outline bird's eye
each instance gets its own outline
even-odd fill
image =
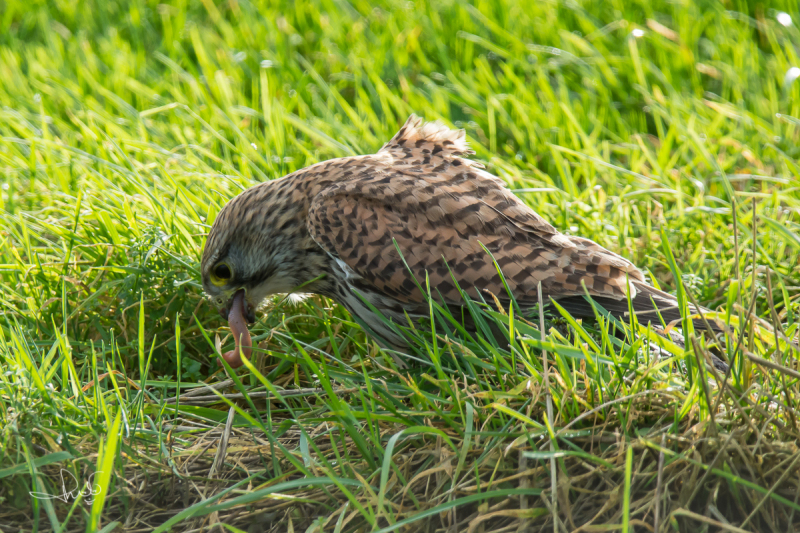
[[[230,266],[226,263],[219,263],[213,268],[211,278],[212,283],[219,286],[224,285],[232,278],[232,272]]]
[[[218,278],[228,280],[231,276],[231,272],[229,267],[226,263],[221,263],[215,267],[215,274]]]

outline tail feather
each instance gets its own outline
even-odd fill
[[[628,321],[631,308],[637,317],[637,322],[644,324],[650,323],[660,326],[662,318],[665,324],[681,320],[681,311],[677,299],[673,296],[643,283],[632,282],[637,290],[635,297],[631,299],[631,307],[629,308],[628,299],[616,299],[604,297],[593,297],[594,301],[605,309],[613,316],[623,321]],[[583,296],[571,296],[555,300],[576,318],[593,318],[595,314],[590,302]],[[695,329],[706,330],[710,327],[713,332],[723,331],[712,319],[694,318],[693,323]],[[700,314],[693,305],[689,305],[689,313],[695,315]],[[698,310],[703,313],[711,313],[708,309],[702,308]]]
[[[660,327],[662,323],[667,324],[681,320],[680,305],[675,297],[648,285],[633,281],[638,293],[631,300],[630,309],[627,299],[618,300],[605,297],[593,297],[593,300],[604,308],[613,316],[625,322],[629,320],[631,307],[641,325],[649,323]],[[556,300],[561,306],[576,318],[595,318],[595,313],[590,303],[584,296],[571,296]],[[709,330],[713,333],[721,332],[722,328],[713,319],[694,318],[693,323],[695,330]],[[711,357],[713,366],[720,372],[725,373],[729,370],[729,366],[717,356],[712,353]],[[683,342],[683,336],[672,330],[669,335],[673,341],[679,340]],[[689,313],[693,315],[700,314],[695,306],[689,304]],[[712,311],[701,307],[699,311],[704,314]]]

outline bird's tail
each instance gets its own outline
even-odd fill
[[[661,333],[670,337],[673,341],[677,341],[676,334],[683,340],[683,336],[673,330],[665,331],[661,330],[662,323],[668,326],[672,324],[680,327],[682,318],[680,306],[676,297],[641,282],[633,282],[636,289],[636,296],[632,298],[630,308],[627,299],[620,300],[604,297],[593,297],[594,301],[601,306],[613,316],[624,322],[629,322],[631,309],[636,316],[637,322],[644,325],[650,323],[657,327]],[[571,296],[556,300],[560,305],[576,318],[595,318],[594,309],[588,300],[583,296]],[[713,311],[689,305],[689,312],[692,316],[693,325],[696,330],[709,330],[713,333],[722,332],[723,328],[713,319],[705,315]],[[712,354],[712,361],[717,371],[727,372],[728,365],[716,356]]]
[[[680,326],[681,310],[677,298],[671,295],[646,284],[638,282],[633,282],[638,292],[633,302],[633,309],[639,322],[647,322],[660,323],[659,314],[667,325],[676,321]],[[722,327],[713,319],[706,315],[713,314],[711,310],[689,304],[688,311],[693,317],[693,326],[699,330],[710,330],[716,333],[723,331]]]
[[[603,307],[613,316],[625,322],[629,321],[631,309],[636,316],[638,322],[642,324],[651,323],[657,326],[661,325],[663,320],[664,324],[669,325],[674,322],[680,327],[681,311],[677,298],[671,295],[646,284],[636,281],[632,282],[636,289],[636,295],[631,300],[631,304],[629,309],[628,299],[616,299],[605,297],[593,297],[594,301]],[[557,302],[575,317],[584,318],[594,318],[594,311],[588,300],[582,296],[572,296],[558,299]],[[714,320],[700,316],[695,316],[692,323],[696,329],[718,332],[723,330]],[[710,310],[689,305],[689,312],[693,315],[704,315],[711,312]]]

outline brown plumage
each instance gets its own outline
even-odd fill
[[[426,123],[412,115],[401,129],[377,154],[329,160],[247,190],[229,202],[218,216],[208,236],[202,262],[203,286],[225,312],[236,291],[245,289],[247,309],[253,309],[269,294],[289,292],[304,284],[300,291],[322,294],[336,300],[364,322],[384,343],[401,348],[404,340],[382,324],[355,291],[386,316],[406,326],[405,315],[425,315],[429,306],[416,284],[425,285],[426,273],[435,299],[456,310],[463,303],[453,278],[474,299],[485,289],[507,303],[507,294],[485,245],[502,270],[509,288],[523,309],[535,306],[540,281],[545,301],[556,300],[577,317],[594,317],[583,288],[612,314],[620,317],[628,312],[627,293],[641,322],[661,323],[653,308],[658,307],[666,322],[680,318],[675,298],[648,285],[640,271],[629,261],[585,238],[563,235],[508,190],[502,180],[465,157],[470,154],[463,130],[455,131],[436,123]]]

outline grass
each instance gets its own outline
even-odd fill
[[[800,460],[796,409],[800,388],[800,197],[798,177],[800,102],[798,3],[694,2],[383,2],[307,0],[258,4],[247,0],[158,3],[150,0],[59,2],[7,0],[0,9],[0,419],[0,531],[381,531],[799,531]],[[198,270],[204,235],[222,206],[243,188],[329,158],[376,151],[411,113],[465,128],[479,159],[558,229],[587,237],[633,260],[661,287],[712,309],[730,327],[717,346],[688,330],[683,348],[635,324],[578,322],[559,313],[529,320],[489,302],[475,302],[474,315],[509,332],[511,347],[502,348],[490,334],[440,336],[411,329],[417,365],[400,370],[335,303],[314,297],[296,305],[276,297],[254,328],[254,363],[236,374],[221,366],[215,352],[233,345],[223,322],[202,295]],[[62,468],[93,490],[66,501],[33,497],[30,492],[60,494]],[[732,363],[729,376],[717,375],[703,364],[713,351]],[[433,322],[453,325],[446,313],[434,307]]]

